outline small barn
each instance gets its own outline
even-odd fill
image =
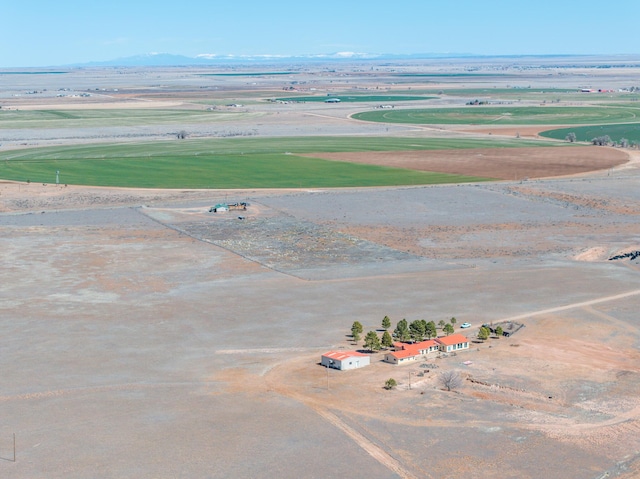
[[[215,206],[211,207],[209,211],[212,212],[216,213],[217,212],[225,212],[229,211],[229,205],[225,203],[220,203],[222,204],[216,204]]]
[[[346,370],[359,368],[367,366],[370,364],[370,359],[369,355],[355,351],[330,351],[321,355],[321,364],[323,366],[340,370]]]

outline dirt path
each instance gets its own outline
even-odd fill
[[[343,421],[326,409],[315,406],[313,406],[314,411],[343,432],[355,442],[372,457],[381,464],[404,479],[418,479],[418,477],[406,469],[396,460],[361,434],[354,430]],[[428,479],[433,476],[425,475],[423,471],[420,477]]]
[[[588,307],[596,304],[618,300],[633,296],[640,295],[640,289],[616,295],[603,297],[583,302],[568,304],[568,305],[545,309],[500,319],[498,322],[502,322],[515,321],[535,316],[553,313],[578,308]]]
[[[269,388],[284,396],[289,397],[303,404],[314,411],[323,418],[345,434],[374,459],[387,468],[404,479],[418,479],[418,476],[405,468],[402,464],[363,435],[358,432],[351,427],[344,421],[324,407],[320,405],[315,401],[303,395],[293,391],[289,388],[285,388],[271,384]],[[422,471],[420,477],[427,479],[433,476],[424,475]]]

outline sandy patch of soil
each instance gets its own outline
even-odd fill
[[[596,246],[588,249],[580,253],[574,257],[575,260],[580,261],[592,262],[595,261],[601,261],[607,259],[608,255],[608,248],[600,246]]]
[[[539,178],[570,175],[611,168],[628,162],[628,155],[623,151],[611,148],[589,147],[561,147],[477,149],[457,150],[371,152],[315,153],[308,156],[332,160],[394,167],[399,168],[483,177],[507,180],[517,180],[527,178]]]

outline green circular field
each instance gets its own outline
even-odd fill
[[[625,124],[597,125],[564,128],[545,131],[540,133],[540,136],[562,140],[566,138],[569,133],[575,133],[577,141],[589,142],[594,138],[607,135],[614,141],[618,142],[624,138],[631,142],[640,142],[640,123],[629,123]]]
[[[134,144],[106,144],[83,146],[35,148],[0,152],[0,178],[24,182],[55,183],[58,170],[60,184],[155,188],[198,188],[202,189],[253,188],[346,187],[435,184],[440,183],[457,183],[487,180],[487,178],[327,160],[308,156],[312,153],[362,151],[394,151],[475,148],[504,148],[543,145],[547,142],[538,142],[495,140],[466,140],[368,137],[298,137],[294,138],[247,138],[176,140]]]
[[[489,107],[479,106],[478,107],[419,109],[411,109],[376,111],[370,111],[354,114],[352,118],[365,121],[412,124],[458,124],[481,125],[546,125],[583,124],[635,122],[640,118],[640,108],[602,106],[604,107],[570,107],[548,106],[531,107],[493,106]]]

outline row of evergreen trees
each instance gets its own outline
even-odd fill
[[[436,325],[433,321],[417,320],[408,323],[406,319],[400,320],[393,332],[393,335],[388,332],[391,326],[391,321],[389,317],[385,316],[382,321],[382,327],[384,331],[380,339],[376,331],[369,331],[364,338],[364,346],[371,351],[377,351],[383,348],[390,348],[393,344],[394,339],[401,342],[418,342],[437,337]],[[443,319],[438,323],[443,332],[448,335],[454,332],[454,326],[457,321],[454,316],[446,323]],[[355,321],[352,326],[351,331],[354,341],[359,341],[363,331],[363,327],[360,322]]]

